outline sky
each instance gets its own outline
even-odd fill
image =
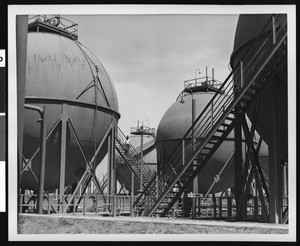
[[[196,70],[199,68],[201,72],[200,77],[205,75],[206,65],[208,69],[208,75],[211,75],[211,69],[214,68],[215,79],[222,81],[226,78],[230,71],[228,65],[231,53],[233,49],[233,43],[238,15],[207,15],[201,14],[169,15],[60,15],[77,23],[78,29],[79,41],[93,52],[102,63],[111,78],[116,90],[121,115],[119,126],[125,134],[130,134],[130,127],[137,126],[138,121],[146,126],[157,129],[160,120],[168,108],[172,105],[183,88],[183,80],[194,79]]]
[[[111,78],[116,90],[119,106],[119,111],[121,115],[118,125],[125,134],[130,134],[130,127],[135,127],[138,123],[157,129],[160,121],[166,111],[174,102],[184,87],[184,80],[192,79],[204,76],[207,68],[209,77],[213,67],[216,80],[224,81],[230,72],[228,65],[233,48],[234,38],[238,15],[221,15],[187,14],[185,15],[61,15],[61,16],[78,23],[78,40],[92,51],[101,62]],[[107,163],[106,157],[97,167],[97,174],[101,176],[106,173]],[[199,70],[201,74],[197,74]]]

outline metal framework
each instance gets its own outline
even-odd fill
[[[181,196],[186,189],[193,181],[202,168],[231,131],[236,127],[236,133],[237,139],[241,139],[240,135],[242,118],[250,105],[254,102],[269,78],[269,75],[280,66],[285,58],[286,50],[286,46],[285,41],[287,36],[286,15],[275,15],[274,17],[262,31],[262,33],[268,33],[262,38],[256,38],[255,45],[251,46],[244,56],[239,64],[233,70],[218,90],[225,93],[216,93],[209,103],[186,133],[183,138],[182,144],[178,145],[165,165],[165,177],[160,177],[163,183],[156,182],[155,177],[147,186],[146,192],[140,195],[136,204],[137,207],[144,207],[147,192],[151,194],[153,198],[150,202],[149,208],[146,212],[147,217],[157,212],[161,216],[165,216]],[[237,175],[241,174],[243,169],[239,166],[242,162],[238,156],[236,169]],[[240,180],[237,178],[238,195],[242,187]],[[257,181],[259,178],[258,173],[254,171],[254,175]],[[235,81],[239,81],[242,87],[237,87]],[[238,197],[238,204],[241,204],[242,199]],[[276,27],[274,27],[274,18],[276,19]],[[261,193],[260,195],[262,202],[264,201]],[[241,143],[236,143],[237,148]],[[193,162],[197,159],[197,165]],[[237,151],[241,153],[241,148]],[[272,214],[272,207],[270,207],[271,212]]]
[[[60,131],[60,146],[61,152],[60,161],[59,184],[59,197],[58,204],[59,208],[57,212],[62,213],[67,212],[68,207],[73,203],[73,199],[80,187],[81,187],[81,196],[78,202],[79,204],[82,196],[92,180],[96,186],[96,194],[99,193],[104,196],[103,190],[107,184],[108,186],[108,195],[112,195],[115,189],[114,172],[115,172],[114,161],[114,133],[116,130],[117,121],[112,114],[112,122],[107,131],[104,137],[97,147],[97,148],[91,160],[88,160],[84,152],[75,130],[67,112],[67,104],[62,104],[62,112],[46,136],[45,132],[41,137],[41,143],[44,143],[42,159],[45,159],[45,154],[46,142],[56,131]],[[66,153],[66,135],[68,129],[74,137],[80,152],[85,161],[86,170],[79,181],[74,191],[65,208],[63,208],[65,191],[65,175]],[[96,177],[95,172],[96,165],[94,163],[98,154],[101,150],[108,139],[109,156],[108,160],[109,172],[108,180],[101,185]],[[40,174],[38,179],[30,166],[31,162],[41,150],[40,145],[31,157],[27,160],[23,157],[24,164],[21,172],[21,176],[24,170],[29,169],[37,183],[40,179],[44,180],[45,168],[40,168]],[[43,183],[39,190],[39,203],[42,204],[42,194],[47,197],[47,192],[43,191],[43,193],[40,191],[44,188]],[[38,206],[38,212],[42,214],[42,206]],[[44,114],[43,122],[47,121]],[[41,129],[45,129],[45,127]]]

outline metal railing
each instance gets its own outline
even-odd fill
[[[35,22],[40,22],[51,27],[55,27],[72,35],[78,36],[78,24],[59,15],[33,15],[35,16],[30,16],[28,19],[28,24],[31,24]]]
[[[140,153],[138,153],[134,147],[130,144],[126,145],[125,143],[126,137],[124,133],[122,132],[120,128],[118,128],[116,138],[117,143],[120,148],[122,148],[122,151],[120,150],[122,157],[127,161],[130,166],[129,166],[132,170],[139,181],[140,179],[140,173],[142,170],[143,177],[144,179],[145,177],[146,182],[142,181],[144,182],[146,186],[147,184],[151,180],[154,175],[154,173],[144,161],[142,159],[142,165],[141,164],[141,158]],[[142,169],[141,171],[141,165]]]
[[[131,127],[130,130],[131,134],[135,134],[133,135],[139,134],[139,135],[143,133],[143,135],[150,135],[154,137],[155,137],[156,131],[156,129],[155,128],[151,128],[147,126],[140,126],[136,127]]]

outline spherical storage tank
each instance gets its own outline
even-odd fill
[[[105,69],[98,59],[79,43],[75,40],[76,36],[63,35],[64,31],[55,32],[55,28],[41,22],[39,28],[29,28],[27,46],[27,63],[25,93],[25,103],[39,106],[46,105],[46,121],[48,133],[62,113],[62,104],[67,104],[65,112],[73,126],[88,161],[92,159],[95,149],[95,142],[100,143],[114,118],[119,119],[117,96],[113,85]],[[60,149],[61,128],[57,127],[47,141],[46,150],[45,185],[45,190],[52,190],[59,187],[59,169],[61,156]],[[66,138],[66,149],[65,186],[72,184],[80,179],[86,168],[86,163],[68,123]],[[23,156],[28,160],[40,144],[40,124],[36,122],[40,116],[34,111],[26,109],[24,121],[24,135]],[[37,190],[37,183],[30,171],[23,171],[20,187],[33,190]],[[31,168],[38,177],[40,160],[39,153],[30,164]],[[104,157],[107,151],[107,144],[105,144],[95,163],[98,164]]]
[[[165,162],[179,143],[186,132],[192,126],[192,94],[188,92],[184,98],[184,103],[181,102],[179,97],[176,102],[172,104],[163,116],[159,124],[157,132],[156,144],[158,160],[158,169],[163,171]],[[204,194],[208,191],[214,180],[214,174],[218,174],[226,162],[230,157],[234,150],[233,134],[229,134],[227,138],[220,146],[201,171],[198,176],[198,192]],[[209,101],[215,94],[216,89],[209,89],[205,86],[201,86],[198,90],[194,90],[193,97],[196,102],[196,115],[198,116],[206,106]],[[220,176],[221,183],[216,183],[210,191],[210,193],[215,193],[231,187],[234,185],[233,167],[233,161],[231,160],[226,167]]]
[[[270,74],[266,84],[261,93],[256,125],[256,130],[268,145],[270,143],[273,135],[270,125],[270,120],[272,117],[273,108],[277,107],[278,116],[277,121],[280,130],[278,132],[280,148],[279,152],[281,157],[284,161],[288,161],[288,142],[287,133],[288,129],[287,124],[287,70],[286,56],[279,70],[274,71]],[[234,46],[234,50],[231,56],[231,66],[233,67],[238,64],[250,46],[254,46],[256,41],[254,39],[264,27],[270,19],[272,15],[268,14],[244,14],[239,16],[235,35]],[[255,102],[253,103],[246,113],[252,122],[253,120]],[[264,33],[263,32],[259,38],[263,38]],[[274,101],[276,101],[276,106],[274,102]]]

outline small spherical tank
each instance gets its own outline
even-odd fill
[[[259,134],[265,141],[268,145],[270,143],[273,135],[270,125],[270,120],[273,119],[272,115],[275,107],[278,113],[277,121],[279,129],[278,133],[280,149],[279,150],[281,158],[286,161],[288,160],[288,143],[287,132],[288,130],[287,123],[287,66],[286,57],[285,57],[279,69],[275,71],[272,71],[268,78],[265,86],[261,92],[259,108],[257,113],[256,128]],[[268,14],[244,14],[239,16],[235,35],[234,50],[231,56],[231,67],[236,66],[250,47],[256,44],[253,38],[257,36],[270,19],[272,15]],[[248,110],[247,114],[250,120],[253,122],[254,110],[255,101]],[[264,33],[260,37],[258,38],[263,38]],[[275,99],[276,105],[275,104],[273,99]]]
[[[158,169],[163,171],[165,162],[179,143],[186,132],[192,126],[192,95],[187,93],[182,104],[179,99],[173,104],[169,108],[163,116],[158,126],[156,144],[158,160]],[[198,176],[198,192],[204,194],[208,191],[214,180],[214,175],[218,174],[226,162],[230,157],[234,150],[234,145],[233,134],[230,133],[225,141],[220,146],[201,171]],[[223,171],[220,177],[221,182],[214,185],[210,192],[211,193],[215,193],[231,187],[234,185],[233,167],[233,161],[231,160]],[[192,93],[196,103],[196,112],[197,116],[201,113],[215,93],[214,91],[209,91],[205,90]]]
[[[106,71],[98,59],[72,38],[68,38],[62,35],[46,32],[29,32],[27,44],[27,61],[25,95],[25,103],[41,107],[46,105],[46,123],[47,134],[53,129],[52,135],[47,139],[46,152],[45,183],[45,190],[50,191],[59,188],[60,160],[64,157],[66,162],[65,171],[65,186],[72,184],[80,179],[86,169],[86,161],[81,152],[81,147],[88,162],[92,158],[97,146],[103,138],[114,118],[119,119],[117,96],[113,85]],[[26,160],[30,159],[40,144],[40,125],[37,121],[40,117],[37,112],[25,108],[23,156]],[[68,120],[66,131],[66,152],[61,154],[61,122],[54,128],[63,111],[63,104],[65,104],[65,115]],[[21,188],[37,190],[37,181],[29,170],[25,169],[21,178]],[[34,159],[28,165],[37,177],[39,173],[40,157],[39,152]],[[95,162],[97,164],[103,159],[107,151],[107,143],[104,146]],[[72,126],[80,143],[80,148],[73,132]]]
[[[126,189],[126,190],[131,191],[131,171],[128,167],[123,159],[119,154],[120,153],[116,152],[116,175],[117,179],[122,186],[123,184]],[[149,152],[146,148],[153,144],[154,139],[154,135],[144,135],[143,138],[143,142],[144,150],[146,150],[145,154],[143,156],[143,160],[149,168],[152,173],[156,172],[157,162],[156,150],[155,148]],[[131,136],[130,137],[130,142],[132,145],[137,151],[137,153],[140,153],[141,136],[137,135],[133,135]],[[134,181],[134,193],[136,194],[139,189],[140,191],[140,183],[139,181],[135,176]]]

